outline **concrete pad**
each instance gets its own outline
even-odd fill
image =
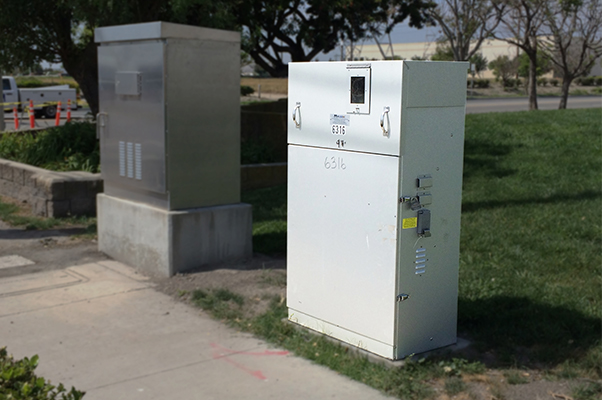
[[[198,208],[176,211],[169,211],[140,203],[121,199],[103,194],[97,195],[98,242],[100,251],[117,260],[156,276],[171,276],[177,273],[203,266],[237,261],[252,257],[252,207],[248,204],[235,204]]]
[[[34,262],[18,255],[10,255],[6,256],[0,257],[0,269],[10,268],[17,267],[34,264]]]
[[[151,283],[132,269],[117,262],[101,262],[72,267],[62,271],[53,271],[0,280],[0,339],[17,358],[38,354],[41,358],[37,372],[51,381],[87,391],[86,400],[105,399],[281,399],[293,398],[306,399],[342,398],[349,399],[385,399],[381,393],[300,358],[294,357],[285,350],[274,348],[250,335],[237,332],[210,318],[201,311],[178,302],[154,290]]]

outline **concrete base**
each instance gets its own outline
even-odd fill
[[[239,260],[252,256],[252,207],[248,204],[239,204],[199,208],[180,211],[168,211],[102,194],[98,194],[97,199],[98,239],[99,250],[116,260],[130,265],[152,275],[171,276],[180,272],[204,266]]]

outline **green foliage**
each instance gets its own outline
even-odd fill
[[[286,226],[287,207],[286,198],[287,190],[286,185],[279,186],[244,192],[242,194],[242,201],[253,205],[253,248],[254,252],[266,254],[282,254],[286,252]]]
[[[27,357],[21,360],[16,360],[8,354],[5,347],[0,348],[0,400],[79,400],[83,398],[85,393],[77,390],[72,387],[68,392],[61,383],[55,387],[43,378],[36,376],[34,372],[38,365],[39,356],[35,355],[29,359]]]
[[[577,84],[581,85],[582,86],[602,86],[602,76],[590,76],[588,77],[583,77],[579,78],[576,80]]]
[[[450,46],[445,42],[437,42],[436,48],[434,53],[431,57],[431,61],[454,61],[454,55],[452,50]]]
[[[319,0],[250,0],[239,3],[236,9],[237,24],[243,28],[244,35],[242,46],[253,58],[256,64],[260,66],[272,76],[287,76],[288,70],[281,53],[288,53],[292,61],[309,61],[322,52],[326,53],[334,49],[342,38],[358,41],[369,35],[379,35],[390,31],[394,25],[408,19],[410,26],[421,28],[429,19],[426,12],[435,5],[429,1],[394,0],[385,2],[374,0],[351,1],[345,0],[335,0],[326,2]]]
[[[480,76],[480,73],[486,70],[487,68],[488,62],[487,58],[483,56],[484,55],[480,52],[476,52],[471,58],[470,56],[469,62],[474,65],[475,65],[475,73]]]
[[[256,91],[251,87],[246,85],[241,85],[240,90],[241,97],[242,96],[246,96],[250,95]]]
[[[62,79],[58,78],[55,80],[42,79],[34,77],[26,76],[16,77],[15,78],[16,83],[19,88],[36,88],[49,86],[62,85],[67,84],[71,88],[76,89],[79,93],[80,87],[75,81],[69,79]]]
[[[576,386],[572,391],[572,393],[574,400],[599,400],[602,396],[602,384],[599,382],[589,382]]]
[[[550,71],[551,69],[549,58],[545,56],[542,52],[538,52],[536,60],[536,76],[539,77],[544,74]],[[530,60],[527,54],[523,52],[518,57],[518,73],[520,77],[527,78],[529,77]]]
[[[491,61],[488,66],[493,73],[496,78],[496,82],[501,80],[504,87],[509,87],[514,86],[510,80],[516,74],[517,70],[517,59],[511,60],[507,55],[502,55]],[[515,84],[517,82],[512,82]]]
[[[474,86],[477,88],[489,88],[490,86],[490,81],[487,79],[474,79]],[[471,87],[472,85],[472,79],[468,79],[470,80],[467,80],[467,87]]]
[[[548,83],[549,82],[547,78],[543,77],[537,79],[537,85],[539,86],[543,86],[545,87]]]
[[[54,128],[36,134],[28,133],[4,133],[0,139],[0,157],[11,160],[56,171],[83,171],[95,173],[99,172],[100,152],[94,124],[85,122],[77,122]]]
[[[525,375],[518,370],[509,370],[504,372],[504,376],[509,385],[527,384],[529,381]]]
[[[244,298],[241,296],[226,289],[220,289],[208,292],[201,290],[194,290],[192,293],[191,299],[195,305],[207,311],[211,312],[214,317],[220,319],[237,319],[241,317],[241,308],[244,303]]]
[[[275,162],[276,158],[275,153],[273,149],[269,144],[262,140],[246,140],[241,143],[241,164],[247,164],[270,163]]]
[[[446,378],[444,385],[444,389],[447,395],[454,396],[466,390],[467,386],[465,382],[460,378],[456,377]]]
[[[555,87],[557,87],[559,83],[559,80],[557,79],[551,79],[550,82],[551,85]]]

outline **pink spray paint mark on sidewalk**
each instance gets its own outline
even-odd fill
[[[267,377],[259,370],[252,370],[246,366],[228,357],[231,355],[242,355],[258,357],[265,356],[281,356],[288,355],[289,351],[274,351],[266,350],[259,352],[250,352],[238,351],[227,348],[215,343],[211,343],[211,347],[213,348],[213,359],[220,359],[230,364],[254,377],[261,380],[267,380]]]

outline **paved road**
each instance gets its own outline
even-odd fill
[[[496,99],[469,99],[467,102],[467,113],[507,112],[520,111],[524,111],[528,110],[528,98],[498,98]],[[568,98],[568,108],[591,108],[602,107],[602,96],[576,96]],[[548,110],[557,109],[560,101],[559,97],[539,97],[538,102],[539,110]]]
[[[476,113],[524,111],[528,110],[528,98],[496,98],[494,99],[471,99],[467,100],[467,114]],[[568,108],[597,108],[602,107],[602,96],[575,96],[569,97],[568,104]],[[540,97],[538,100],[539,109],[544,110],[558,109],[559,97]],[[72,119],[82,119],[90,116],[90,110],[86,108],[72,112]],[[52,119],[38,118],[35,126],[40,127],[54,126],[56,120]],[[6,130],[14,130],[14,123],[11,113],[5,113]],[[26,129],[29,125],[29,121],[25,114],[21,121],[21,130]],[[65,112],[62,113],[61,125],[65,123]],[[282,97],[285,95],[273,95],[277,97]]]

